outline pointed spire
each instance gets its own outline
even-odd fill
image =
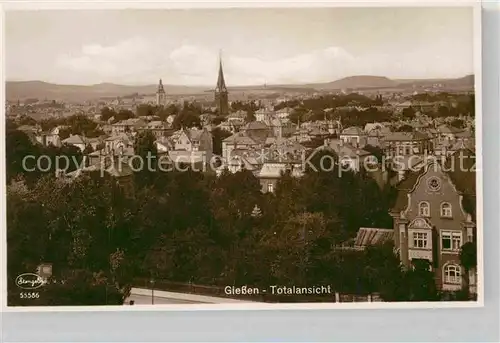
[[[158,90],[157,88],[157,93],[165,93],[162,81],[162,79],[159,79]]]
[[[216,87],[216,91],[221,92],[226,92],[227,90],[225,83],[223,71],[221,53],[222,53],[220,49],[219,52],[219,67],[218,78]]]

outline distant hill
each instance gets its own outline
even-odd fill
[[[114,97],[127,96],[131,94],[136,93],[143,95],[154,94],[157,88],[157,85],[142,85],[138,86],[128,85],[120,85],[109,83],[104,83],[93,85],[65,85],[53,84],[41,81],[6,81],[6,96],[7,100],[11,100],[31,98],[62,100],[80,100],[95,99],[103,97]],[[207,88],[201,87],[195,87],[171,85],[163,85],[167,94],[174,94],[176,95],[202,92]]]
[[[408,79],[391,79],[381,76],[360,75],[343,78],[332,82],[296,85],[264,85],[233,87],[229,86],[229,91],[250,93],[251,92],[278,92],[297,91],[301,92],[328,91],[347,89],[355,90],[370,89],[390,89],[399,90],[431,87],[437,84],[441,84],[443,90],[460,89],[474,89],[474,75],[468,75],[462,78],[450,79],[422,79],[418,80]],[[101,98],[122,97],[137,93],[141,95],[153,95],[156,91],[156,85],[120,85],[109,83],[103,83],[95,85],[63,85],[53,84],[41,81],[6,81],[6,100],[13,100],[31,98],[58,100],[88,100]],[[164,85],[166,93],[172,95],[205,94],[212,91],[211,87],[170,85]]]
[[[390,88],[398,86],[398,82],[390,79],[386,77],[378,76],[361,75],[359,76],[353,76],[340,79],[332,82],[317,84],[311,84],[311,86],[317,89],[328,90],[355,89],[364,88]]]

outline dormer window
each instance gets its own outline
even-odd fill
[[[445,202],[441,204],[441,217],[450,218],[452,217],[452,207],[450,203]]]
[[[419,203],[419,215],[425,217],[430,217],[430,206],[428,202],[424,201],[423,201]]]

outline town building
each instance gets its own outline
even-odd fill
[[[361,128],[357,127],[348,127],[341,132],[340,136],[340,140],[357,148],[361,148],[365,146],[367,143],[367,136],[365,132]]]
[[[166,95],[163,84],[162,83],[162,79],[160,79],[159,82],[156,94],[156,105],[159,106],[165,106],[166,102]]]
[[[395,203],[390,213],[394,220],[394,238],[395,246],[405,267],[410,268],[413,260],[420,259],[427,260],[435,274],[436,286],[443,291],[457,291],[462,289],[464,276],[469,278],[470,292],[476,293],[476,275],[475,270],[471,270],[469,275],[464,275],[465,269],[460,263],[460,249],[467,242],[476,242],[475,173],[474,169],[475,161],[474,153],[469,150],[462,150],[455,153],[445,166],[432,160],[417,172],[412,172],[401,182],[397,186],[397,195]],[[460,158],[464,161],[461,165]]]
[[[228,92],[225,82],[224,77],[222,65],[222,61],[220,58],[219,63],[219,70],[217,82],[214,94],[215,102],[217,109],[217,113],[220,115],[226,115],[229,113]]]

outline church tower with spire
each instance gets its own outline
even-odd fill
[[[221,56],[219,56],[219,69],[217,82],[215,90],[215,100],[217,111],[219,115],[227,115],[229,112],[228,93],[224,78]]]
[[[160,78],[156,94],[156,105],[159,106],[163,106],[165,105],[166,95],[162,82],[162,81]]]

